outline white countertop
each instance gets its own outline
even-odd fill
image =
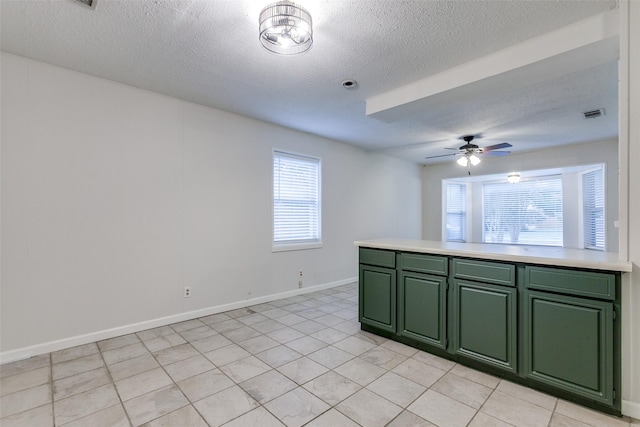
[[[632,262],[620,260],[617,253],[606,252],[591,250],[536,246],[464,243],[402,239],[377,239],[353,242],[356,246],[363,247],[455,256],[461,256],[484,259],[547,265],[625,272],[632,272]]]

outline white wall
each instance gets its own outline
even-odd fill
[[[2,361],[122,332],[124,327],[198,310],[296,290],[298,270],[303,269],[305,287],[337,284],[357,278],[357,253],[353,240],[383,237],[421,238],[421,172],[419,166],[336,142],[3,53],[1,59],[2,88],[1,337],[0,357]],[[271,253],[271,184],[273,147],[322,158],[323,249]],[[192,286],[192,298],[182,298],[183,286]]]

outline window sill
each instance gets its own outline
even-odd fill
[[[324,247],[322,242],[312,242],[310,243],[298,243],[284,244],[272,245],[272,252],[279,252],[292,251],[312,249],[316,249]]]

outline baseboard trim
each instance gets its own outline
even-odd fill
[[[318,285],[250,299],[173,315],[100,331],[43,343],[0,353],[0,364],[26,359],[37,355],[44,354],[85,344],[145,330],[232,310],[304,294],[357,282],[357,276],[337,281]]]
[[[640,420],[640,403],[626,400],[623,399],[621,403],[621,411],[623,415],[636,419]]]

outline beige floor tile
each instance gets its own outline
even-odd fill
[[[345,377],[332,371],[329,371],[304,384],[303,387],[310,392],[332,406],[336,405],[362,388],[361,386]]]
[[[186,343],[186,341],[183,337],[176,333],[166,335],[159,337],[153,338],[144,342],[144,344],[150,352],[154,352],[162,350],[171,347]]]
[[[430,387],[440,378],[446,373],[445,371],[418,361],[414,359],[407,359],[407,360],[398,365],[391,371],[421,385],[425,387]]]
[[[223,313],[219,313],[207,316],[206,316],[199,319],[199,320],[208,325],[210,325],[224,321],[228,320],[232,320],[233,319],[229,316]]]
[[[184,344],[172,347],[153,353],[153,354],[156,359],[161,365],[165,365],[188,359],[199,355],[199,352],[193,347],[189,344]]]
[[[164,368],[171,378],[176,382],[180,381],[205,372],[215,369],[214,364],[209,361],[204,355],[199,355],[194,357],[177,362],[164,366]]]
[[[173,330],[179,333],[182,332],[200,327],[204,325],[205,324],[198,319],[192,319],[182,322],[181,322],[174,324],[169,325]]]
[[[53,380],[57,380],[84,372],[96,369],[105,366],[102,357],[99,353],[82,357],[52,365],[52,376]]]
[[[150,392],[165,387],[174,383],[161,367],[120,380],[115,383],[117,390],[122,401],[126,401]]]
[[[52,404],[49,403],[44,405],[1,419],[0,424],[4,427],[50,427],[54,425]]]
[[[366,388],[394,403],[405,408],[427,390],[426,388],[392,372],[388,372],[371,383]]]
[[[255,354],[269,349],[280,345],[278,342],[264,335],[259,335],[259,336],[242,341],[237,344],[252,354]]]
[[[219,334],[219,333],[207,325],[203,326],[181,332],[180,334],[186,341],[190,342],[202,339],[211,336]]]
[[[233,342],[236,343],[260,336],[262,335],[259,332],[252,328],[248,326],[243,326],[243,327],[229,331],[220,333]]]
[[[487,374],[465,366],[457,364],[449,372],[470,380],[490,388],[495,389],[499,383],[500,379],[491,375]]]
[[[203,354],[233,344],[233,342],[227,338],[222,335],[218,334],[194,341],[190,343],[196,349]]]
[[[50,384],[42,385],[13,393],[0,397],[0,412],[3,418],[44,405],[51,402],[52,396],[52,388]]]
[[[327,346],[317,351],[312,353],[307,356],[309,359],[313,360],[330,369],[333,369],[356,357],[351,354],[339,349],[332,346]]]
[[[434,425],[413,413],[409,411],[405,410],[388,424],[387,423],[387,427],[433,427]]]
[[[332,345],[355,356],[358,356],[376,347],[376,344],[368,341],[359,337],[351,336]]]
[[[485,413],[515,426],[530,427],[547,426],[551,417],[551,411],[517,398],[495,390],[494,392],[485,403],[480,410]]]
[[[288,314],[278,318],[278,322],[279,322],[286,325],[290,327],[297,324],[301,323],[307,320],[307,319],[301,316],[294,314]]]
[[[280,345],[254,355],[258,358],[272,367],[275,368],[279,367],[303,356],[299,353],[284,345]]]
[[[136,334],[129,334],[97,342],[99,349],[103,352],[111,350],[117,348],[127,346],[134,344],[141,342],[140,341]]]
[[[282,423],[274,416],[262,407],[259,407],[223,425],[226,427],[284,427],[284,424]]]
[[[272,368],[254,356],[250,356],[233,362],[219,368],[223,372],[230,378],[237,383],[240,383],[263,373],[270,370]]]
[[[267,410],[276,416],[280,420],[289,427],[298,427],[303,425],[317,417],[324,412],[331,408],[330,406],[318,398],[302,388],[299,387],[271,401],[264,405]]]
[[[306,357],[302,357],[277,368],[279,372],[280,372],[298,384],[301,385],[314,378],[328,371],[327,368]]]
[[[588,424],[595,427],[627,427],[629,423],[621,419],[611,416],[562,400],[559,400],[556,407],[556,412],[560,414]]]
[[[384,426],[397,416],[403,409],[367,389],[362,389],[336,406],[336,409],[354,421],[364,426],[371,427],[379,427]]]
[[[136,334],[140,340],[145,341],[163,336],[168,335],[174,334],[175,332],[171,327],[167,326],[163,326],[155,328],[146,330],[136,333]]]
[[[111,383],[111,379],[105,366],[97,369],[85,372],[58,380],[53,382],[54,401],[66,398]]]
[[[332,328],[328,328],[312,333],[310,336],[317,339],[322,341],[328,344],[333,344],[349,337],[349,335],[345,333]]]
[[[489,397],[493,391],[492,389],[451,373],[447,373],[434,384],[431,389],[473,408],[479,409]]]
[[[355,358],[334,369],[335,372],[346,377],[362,386],[365,386],[384,374],[387,371],[359,358]]]
[[[314,333],[327,328],[327,326],[316,322],[312,320],[305,320],[305,321],[291,325],[290,327],[303,333],[307,335]]]
[[[316,322],[329,327],[333,326],[339,323],[341,323],[346,319],[344,319],[333,314],[325,314],[316,318],[312,319]]]
[[[432,390],[428,390],[407,408],[408,410],[438,426],[445,427],[464,427],[469,423],[475,414],[476,410],[459,402]]]
[[[232,344],[203,354],[205,357],[212,362],[217,366],[223,366],[232,362],[251,356],[251,354],[240,346],[236,344]]]
[[[144,355],[124,361],[107,366],[114,382],[155,368],[160,366],[151,354],[144,354]]]
[[[263,404],[280,396],[291,390],[295,389],[298,385],[282,374],[274,370],[269,371],[243,382],[239,384],[241,388],[257,401],[261,404]]]
[[[265,311],[264,310],[261,314],[271,319],[277,319],[284,316],[291,314],[285,310],[283,310],[280,308],[275,307],[269,310]]]
[[[136,342],[136,343],[124,346],[117,347],[106,351],[103,350],[102,355],[103,359],[108,365],[117,363],[147,354],[149,354],[149,352],[144,345],[140,342]],[[137,340],[137,337],[134,338]]]
[[[214,369],[178,382],[178,385],[191,402],[197,401],[231,387],[234,386],[234,382],[218,369]]]
[[[419,350],[401,343],[389,340],[379,346],[388,349],[405,356],[410,357],[417,353]]]
[[[443,370],[448,371],[454,367],[456,363],[450,360],[422,351],[419,351],[412,356],[412,358],[421,362],[435,367]]]
[[[79,419],[95,413],[107,408],[121,404],[113,384],[108,384],[83,393],[79,394],[54,402],[55,425],[59,426]]]
[[[241,328],[247,326],[235,319],[231,318],[230,319],[215,323],[210,325],[213,329],[220,333],[224,333],[236,329]]]
[[[304,426],[308,427],[359,427],[359,425],[335,409],[331,409],[313,420],[309,423]]]
[[[125,408],[134,427],[138,426],[165,415],[185,406],[189,403],[178,387],[174,385],[171,385],[135,398],[125,402],[124,403]]]
[[[50,366],[50,354],[44,354],[26,359],[1,365],[0,366],[0,379],[19,374],[35,369]]]
[[[286,344],[286,343],[305,336],[304,334],[296,330],[289,327],[286,327],[267,334],[269,337],[282,344]]]
[[[558,413],[554,413],[551,418],[549,425],[549,427],[590,427],[590,425],[574,419]]]
[[[261,323],[252,325],[251,327],[261,333],[266,334],[282,329],[286,327],[285,325],[280,323],[275,320],[270,319]]]
[[[364,360],[384,369],[388,370],[392,369],[407,359],[407,357],[386,348],[378,346],[360,355],[359,357]]]
[[[504,422],[482,412],[477,412],[475,416],[469,424],[468,427],[511,427],[511,425]]]
[[[537,405],[549,410],[553,411],[556,405],[558,399],[547,394],[504,380],[502,380],[496,388],[496,390],[506,394]]]
[[[1,379],[0,380],[0,397],[20,391],[50,383],[51,379],[51,369],[47,366],[40,368],[31,370],[18,374]]]
[[[237,385],[215,394],[199,401],[193,404],[198,411],[211,426],[219,426],[252,410],[260,405]]]
[[[122,405],[119,404],[102,410],[72,422],[64,425],[64,427],[129,427],[130,424]]]
[[[78,346],[53,352],[51,354],[51,359],[53,364],[64,362],[82,357],[93,355],[98,353],[99,351],[98,347],[96,343],[89,343],[87,344]]]
[[[301,354],[306,355],[316,351],[327,346],[328,345],[324,342],[309,336],[305,336],[303,337],[286,343],[286,346],[291,348]]]
[[[193,406],[189,405],[158,418],[143,425],[145,427],[208,427],[207,424]]]
[[[259,313],[254,313],[249,315],[237,318],[237,321],[238,320],[248,326],[252,326],[252,325],[261,323],[266,321],[270,319]]]

